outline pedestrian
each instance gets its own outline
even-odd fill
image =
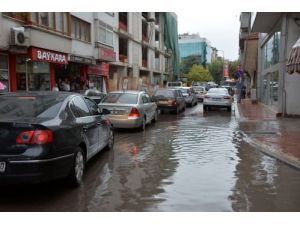
[[[242,95],[243,94],[242,91],[244,84],[244,70],[243,70],[241,65],[240,64],[237,68],[236,74],[237,84],[236,83],[238,93],[237,94],[237,102],[240,103],[241,103]]]
[[[59,91],[59,89],[57,83],[55,83],[52,89],[52,91]]]

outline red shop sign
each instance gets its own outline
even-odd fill
[[[87,73],[90,75],[97,75],[108,76],[109,74],[109,64],[107,63],[102,63],[101,65],[93,66],[89,66],[88,69]]]
[[[68,64],[68,59],[67,54],[53,51],[49,50],[42,49],[36,48],[31,48],[29,53],[32,60],[35,61],[39,61],[52,63],[61,64]]]
[[[105,48],[100,47],[99,50],[99,58],[102,59],[110,61],[116,61],[116,54],[113,50]]]

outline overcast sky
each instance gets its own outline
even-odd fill
[[[198,13],[190,13],[183,8],[181,11],[176,11],[178,18],[178,31],[180,34],[188,32],[191,33],[199,33],[200,37],[205,37],[210,41],[212,46],[224,51],[225,58],[227,59],[234,60],[238,59],[238,52],[239,48],[238,44],[239,38],[239,12],[235,13],[226,11],[213,13],[209,11]],[[219,51],[218,54],[222,57],[223,52]]]

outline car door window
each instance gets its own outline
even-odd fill
[[[82,117],[89,116],[91,115],[89,110],[84,100],[80,97],[75,97],[72,101],[70,105],[70,107],[72,111],[76,117]]]
[[[93,101],[87,98],[84,98],[84,100],[88,107],[91,114],[94,115],[99,115],[99,109],[97,104]]]
[[[143,94],[142,96],[142,100],[143,104],[147,104],[148,102],[148,98],[146,97],[147,96]]]

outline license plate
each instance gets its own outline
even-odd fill
[[[213,101],[221,101],[221,99],[219,98],[212,98]]]
[[[159,104],[165,105],[168,104],[168,101],[159,101]]]
[[[6,162],[0,162],[0,172],[4,172],[6,167]]]

